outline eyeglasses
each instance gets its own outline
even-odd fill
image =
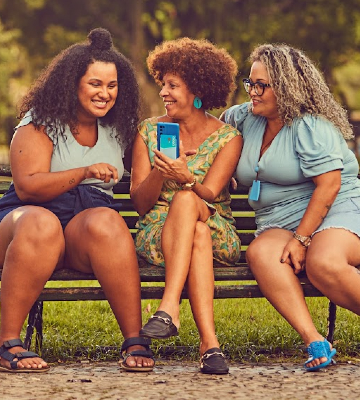
[[[244,79],[243,80],[243,84],[246,92],[249,93],[250,93],[252,87],[254,87],[255,92],[258,96],[262,96],[264,92],[266,87],[271,87],[271,85],[260,82],[252,82],[250,79],[246,78]]]

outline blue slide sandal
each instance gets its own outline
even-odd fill
[[[330,344],[325,338],[324,341],[315,341],[310,344],[307,349],[309,355],[309,359],[305,362],[304,366],[307,371],[314,371],[318,370],[327,366],[331,363],[335,364],[336,362],[332,359],[336,353],[336,349],[331,349]],[[316,359],[322,358],[325,357],[328,359],[326,361],[320,364],[313,367],[307,367],[307,364]]]

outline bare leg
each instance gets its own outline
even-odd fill
[[[140,279],[136,254],[133,240],[128,228],[122,217],[116,211],[101,207],[83,211],[72,219],[65,230],[66,250],[66,264],[71,265],[77,270],[89,273],[93,272],[104,290],[124,338],[138,337],[142,322],[141,317]],[[141,357],[130,357],[126,363],[131,366],[153,366],[153,360]],[[128,351],[142,349],[142,346],[130,346]]]
[[[286,244],[292,236],[291,232],[280,229],[272,229],[264,232],[251,243],[246,253],[249,264],[263,294],[277,310],[301,336],[307,346],[314,341],[324,340],[323,336],[318,332],[313,322],[305,301],[304,295],[299,281],[292,269],[287,263],[280,263],[281,254]],[[320,358],[307,365],[314,366],[326,361],[326,358]]]
[[[195,232],[193,249],[190,268],[187,283],[189,293],[189,297],[194,317],[200,336],[200,354],[203,355],[205,351],[211,348],[220,346],[215,333],[213,302],[214,286],[213,258],[212,251],[212,241],[209,227],[205,223],[197,222]]]
[[[352,311],[360,316],[360,275],[355,266],[360,264],[360,240],[356,235],[344,229],[337,229],[327,229],[315,235],[309,248],[306,260],[306,264],[307,274],[311,282],[325,295],[336,304]]]
[[[198,221],[206,221],[210,214],[208,207],[197,195],[190,191],[181,191],[176,193],[171,203],[170,209],[162,233],[162,248],[166,265],[165,288],[163,297],[158,310],[166,311],[172,318],[175,325],[179,328],[179,304],[180,296],[189,273],[193,248],[196,226]],[[210,254],[212,258],[212,248]]]
[[[49,211],[41,207],[27,206],[16,209],[6,216],[0,224],[0,261],[3,266],[1,293],[1,317],[0,344],[7,340],[19,338],[22,326],[33,304],[40,294],[45,284],[58,264],[61,264],[64,252],[64,238],[61,225],[57,217]],[[28,358],[18,363],[18,368],[38,368],[48,366],[41,358]],[[15,347],[9,351],[14,353],[26,350],[19,347]],[[1,358],[0,364],[9,367],[9,363]]]

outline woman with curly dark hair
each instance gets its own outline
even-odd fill
[[[213,259],[228,265],[236,262],[240,255],[240,243],[231,213],[228,185],[240,154],[242,139],[238,131],[208,113],[208,109],[225,107],[228,95],[234,90],[237,67],[233,58],[223,49],[218,48],[206,40],[182,39],[167,41],[156,47],[146,59],[150,73],[162,88],[160,92],[166,111],[165,115],[148,119],[141,123],[134,144],[131,189],[131,197],[140,216],[136,241],[137,252],[149,262],[158,265],[165,266],[165,291],[158,310],[139,333],[145,337],[163,339],[179,334],[179,301],[185,282],[187,285],[191,306],[200,336],[201,373],[223,374],[228,372],[228,367],[215,333],[213,310],[214,278],[213,271]],[[157,150],[157,127],[163,123],[175,123],[179,125],[181,145],[179,157],[174,159]]]
[[[54,270],[69,266],[86,273],[94,273],[103,288],[125,339],[120,352],[126,352],[122,366],[125,370],[148,371],[153,370],[154,364],[149,340],[138,336],[141,325],[140,284],[137,260],[133,239],[113,200],[112,188],[124,173],[123,157],[126,147],[133,140],[138,120],[138,87],[131,63],[113,47],[110,32],[99,27],[90,32],[87,42],[75,44],[59,54],[44,71],[24,99],[20,110],[21,120],[12,139],[10,154],[13,182],[8,191],[0,201],[0,261],[3,266],[1,294],[0,371],[11,372],[47,372],[50,366],[36,354],[24,351],[24,345],[18,337],[27,314]]]

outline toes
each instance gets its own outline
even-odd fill
[[[127,358],[126,363],[128,366],[133,367],[149,367],[153,366],[154,362],[153,360],[148,358],[142,357],[137,357],[131,356]]]
[[[135,358],[130,356],[130,358],[129,356],[126,360],[126,364],[131,367],[133,367],[137,365]]]

